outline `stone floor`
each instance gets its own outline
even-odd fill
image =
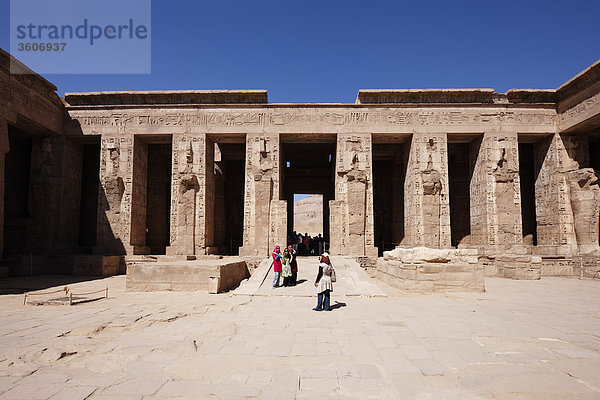
[[[257,296],[237,296],[230,293],[210,295],[204,292],[126,293],[124,276],[78,282],[61,277],[6,279],[0,283],[0,399],[238,399],[242,398],[283,399],[345,398],[351,399],[600,399],[600,281],[550,278],[539,281],[486,280],[486,293],[446,294],[405,294],[379,283],[388,297],[343,296],[343,281],[332,297],[335,308],[332,312],[314,312],[314,279],[317,264],[315,258],[302,261],[299,279],[307,280],[294,288],[260,289]],[[23,305],[23,292],[35,288],[59,288],[67,283],[75,294],[109,288],[109,298],[72,305]],[[61,297],[61,293],[34,299],[36,301]],[[345,266],[335,266],[343,277]],[[92,301],[95,295],[77,296]]]

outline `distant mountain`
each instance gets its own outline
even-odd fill
[[[323,234],[323,195],[311,195],[294,203],[294,230],[298,233],[307,233],[312,236],[316,236],[320,233]]]

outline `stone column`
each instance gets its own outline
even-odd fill
[[[447,134],[431,133],[413,134],[410,142],[405,181],[404,207],[405,213],[405,236],[400,246],[404,247],[422,246],[433,248],[447,248],[451,246],[448,170],[447,145]]]
[[[207,253],[207,247],[213,244],[214,234],[214,178],[208,177],[209,174],[213,174],[214,152],[214,145],[207,135],[203,134],[178,134],[173,137],[171,220],[170,224],[171,234],[170,245],[167,249],[167,255],[203,255]]]
[[[30,252],[41,254],[47,254],[52,252],[58,241],[60,241],[60,225],[62,198],[62,186],[64,182],[63,156],[65,149],[65,138],[59,137],[33,136],[32,143],[30,189],[29,193],[31,228],[30,232],[31,244]],[[73,187],[72,191],[77,191],[77,187]]]
[[[330,201],[330,253],[333,254],[377,257],[377,250],[374,244],[374,227],[372,177],[372,157],[371,134],[337,134],[335,193],[335,200]]]
[[[500,254],[507,250],[518,254],[527,251],[522,244],[521,203],[520,198],[520,185],[518,165],[518,139],[516,133],[497,133],[487,132],[482,138],[475,164],[470,188],[471,204],[471,243],[475,246],[479,246],[488,254]]]
[[[243,245],[240,249],[240,256],[268,256],[276,245],[285,246],[287,239],[287,201],[280,200],[281,192],[281,176],[280,140],[278,134],[247,134],[246,139],[246,147],[244,224]]]
[[[103,135],[101,139],[100,172],[100,181],[98,207],[97,243],[93,253],[111,255],[134,254],[130,243],[131,213],[132,197],[133,162],[133,136],[113,136]]]
[[[0,117],[0,259],[3,255],[4,233],[4,202],[5,180],[5,155],[9,150],[9,146],[8,127],[6,121]],[[1,270],[0,273],[1,276]]]
[[[562,172],[564,164],[569,158],[559,134],[545,140],[540,145],[536,144],[534,148],[534,163],[541,165],[535,183],[537,234],[538,245],[536,250],[541,254],[557,255],[555,254],[570,255],[576,246],[576,240],[573,225],[573,221],[569,197],[569,186],[566,178]]]
[[[559,218],[555,218],[551,221],[558,227],[558,236],[560,240],[557,244],[561,246],[558,252],[565,252],[573,254],[588,254],[600,252],[598,241],[600,194],[600,189],[597,176],[593,168],[586,168],[589,164],[589,157],[588,140],[586,135],[560,135],[556,134],[550,149],[555,155],[554,169],[549,165],[552,171],[553,185],[556,200],[554,204],[544,204]],[[540,244],[545,243],[547,239],[545,236]],[[548,162],[554,157],[550,153]]]
[[[148,155],[148,148],[147,144],[139,138],[134,137],[133,160],[131,204],[131,227],[130,242],[134,254],[146,254],[150,252],[150,249],[146,247],[146,231],[147,185]]]

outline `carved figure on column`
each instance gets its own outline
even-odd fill
[[[563,141],[568,157],[564,162],[566,179],[568,183],[569,198],[573,217],[573,226],[579,254],[600,254],[599,241],[599,231],[600,187],[597,173],[591,168],[580,168],[587,162],[587,136],[569,136]]]
[[[580,254],[600,253],[598,246],[598,227],[599,217],[600,189],[598,177],[592,168],[581,168],[567,173],[569,184],[570,198],[573,215],[575,233]]]

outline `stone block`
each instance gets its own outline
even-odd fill
[[[236,257],[218,259],[213,257],[190,261],[154,262],[139,263],[128,265],[127,271],[126,288],[131,291],[158,291],[165,290],[178,291],[209,290],[209,281],[214,280],[217,286],[216,292],[220,292],[237,287],[242,280],[250,276],[245,262]]]
[[[463,264],[403,264],[396,261],[386,261],[380,258],[377,262],[377,278],[395,287],[408,291],[422,292],[445,291],[485,291],[484,278],[484,269],[483,265]]]

